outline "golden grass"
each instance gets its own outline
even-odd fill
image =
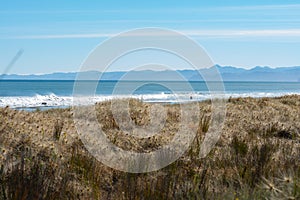
[[[196,122],[192,120],[190,126],[198,127],[196,136],[189,150],[178,160],[165,168],[158,171],[145,174],[132,174],[118,171],[105,166],[90,155],[80,140],[73,121],[73,109],[55,109],[44,111],[28,112],[15,110],[8,108],[0,108],[0,199],[149,199],[257,199],[261,198],[300,199],[300,96],[292,95],[275,98],[242,98],[228,99],[226,118],[221,137],[216,146],[206,158],[199,159],[200,146],[209,127],[211,114],[211,106],[209,101],[199,103],[200,113],[200,120]],[[147,138],[136,138],[119,126],[113,117],[111,109],[111,101],[96,103],[97,118],[108,138],[115,144],[125,150],[131,150],[139,152],[147,152],[155,150],[168,143],[179,129],[180,109],[179,105],[163,105],[167,110],[164,126],[157,134]],[[135,125],[146,127],[150,122],[150,109],[152,104],[143,103],[137,100],[129,100],[130,117]]]

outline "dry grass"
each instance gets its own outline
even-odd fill
[[[205,159],[198,159],[201,144],[210,124],[211,107],[210,102],[199,102],[200,114],[200,120],[196,122],[192,120],[190,126],[196,126],[198,131],[196,136],[190,148],[180,159],[168,166],[158,171],[144,174],[133,174],[117,171],[106,166],[99,162],[89,154],[79,139],[73,120],[73,109],[54,109],[46,111],[27,112],[14,110],[7,108],[0,108],[0,199],[236,199],[300,199],[300,96],[294,95],[275,98],[263,98],[259,99],[247,98],[230,99],[227,105],[227,113],[222,135],[216,146]],[[107,136],[113,143],[126,150],[131,150],[139,152],[147,152],[155,150],[168,143],[179,129],[178,123],[181,118],[179,105],[162,105],[167,109],[164,126],[156,135],[146,138],[135,138],[130,133],[130,126],[124,131],[113,117],[110,101],[96,104],[97,118]],[[129,115],[135,125],[146,128],[151,122],[150,111],[152,104],[148,104],[135,100],[129,100],[130,111]]]

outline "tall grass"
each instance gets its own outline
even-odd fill
[[[210,102],[199,103],[202,113],[198,124],[190,124],[198,127],[196,136],[188,151],[175,162],[164,168],[154,172],[142,174],[135,174],[118,171],[110,168],[97,161],[86,149],[78,137],[72,119],[71,109],[58,109],[29,113],[22,111],[16,111],[5,108],[0,109],[0,172],[0,199],[300,199],[300,151],[299,96],[287,96],[273,99],[231,98],[227,105],[228,111],[223,133],[221,139],[207,157],[202,159],[198,157],[202,141],[210,125]],[[148,138],[139,140],[121,132],[119,127],[112,117],[110,109],[111,101],[96,104],[98,120],[108,136],[117,145],[125,149],[145,152],[158,149],[162,145],[167,144],[178,129],[177,123],[180,119],[179,107],[175,105],[165,105],[167,112],[167,118],[164,127],[159,134]],[[143,126],[149,122],[149,109],[151,105],[134,100],[130,100],[130,116],[136,125]]]

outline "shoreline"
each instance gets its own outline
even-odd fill
[[[193,94],[188,94],[190,95],[186,95],[188,99],[181,101],[164,100],[158,101],[145,101],[143,100],[143,96],[147,96],[147,95],[127,96],[123,97],[105,96],[99,96],[99,97],[104,99],[100,101],[94,101],[86,104],[87,106],[94,105],[97,103],[109,101],[113,100],[132,99],[130,98],[135,99],[143,102],[144,103],[158,104],[175,105],[185,103],[183,104],[189,103],[193,103],[197,102],[199,103],[207,101],[211,101],[211,98],[207,98],[199,100],[198,98],[198,100],[194,98]],[[8,107],[12,109],[19,110],[23,110],[32,112],[37,110],[39,111],[43,111],[51,109],[64,109],[71,108],[74,106],[79,106],[77,105],[72,105],[74,104],[66,105],[53,105],[49,104],[49,105],[45,102],[41,102],[40,105],[28,106],[21,106],[1,105],[0,108],[3,108]],[[233,94],[235,95],[227,94],[221,94],[227,96],[223,99],[225,100],[239,98],[252,98],[256,99],[269,98],[278,98],[288,96],[300,95],[300,93],[290,93],[274,95],[275,94],[269,93],[272,95],[268,96],[264,96],[264,95],[254,97],[252,96],[247,96],[247,94]],[[53,95],[57,98],[60,98],[60,96],[57,96]],[[68,97],[66,98],[72,98],[72,96]],[[36,98],[34,97],[29,97],[30,98]],[[24,98],[28,98],[28,97],[24,97]]]

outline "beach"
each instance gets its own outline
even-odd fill
[[[73,108],[56,108],[43,111],[37,110],[31,112],[4,107],[0,109],[0,141],[1,147],[0,166],[0,180],[1,184],[0,198],[18,199],[22,198],[29,199],[41,198],[52,199],[78,198],[83,199],[149,199],[153,197],[163,199],[230,199],[287,198],[296,199],[300,197],[300,95],[288,95],[279,97],[267,98],[253,98],[249,97],[229,98],[226,102],[226,115],[219,140],[206,157],[198,158],[201,144],[210,126],[212,109],[210,100],[186,103],[199,106],[199,120],[195,121],[191,120],[189,126],[196,128],[196,136],[188,149],[179,159],[162,169],[148,173],[127,173],[113,169],[96,160],[83,144],[76,128]],[[180,116],[180,106],[176,104],[158,104],[166,110],[166,119],[163,127],[157,134],[144,138],[135,138],[130,132],[125,133],[115,120],[111,108],[111,102],[125,100],[109,100],[96,103],[95,108],[97,119],[108,139],[114,144],[124,150],[144,153],[154,151],[169,143],[179,128]],[[134,124],[143,128],[150,122],[149,109],[158,103],[143,102],[137,99],[129,99],[129,114]]]
[[[195,200],[300,200],[300,2],[295,0],[211,1],[77,1],[3,1],[0,10],[0,200],[63,200],[67,199],[86,200]]]

